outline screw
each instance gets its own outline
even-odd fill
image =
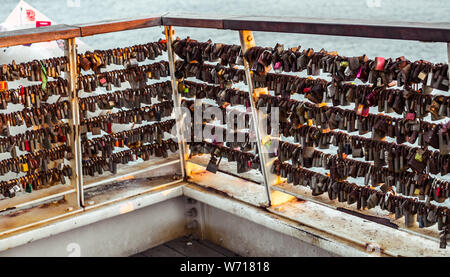
[[[196,217],[198,213],[197,214],[197,209],[195,208],[190,209],[189,212],[188,210],[186,214],[191,217]]]
[[[187,229],[197,229],[199,225],[197,221],[196,220],[192,220],[194,221],[188,222],[187,227]]]
[[[191,198],[187,198],[188,205],[189,204],[196,204],[197,201],[196,200]]]

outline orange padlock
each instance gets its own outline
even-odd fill
[[[4,91],[8,90],[8,83],[5,81],[0,81],[0,91]]]

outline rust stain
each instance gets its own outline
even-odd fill
[[[387,219],[380,217],[369,215],[363,214],[356,211],[354,211],[340,207],[338,207],[337,210],[354,216],[362,218],[366,220],[374,222],[394,229],[398,229],[399,227],[398,225],[394,223]]]
[[[215,188],[207,186],[203,186],[201,187],[207,191],[212,192],[219,194],[223,196],[234,198],[234,197],[227,192],[219,190]],[[189,182],[195,185],[198,185],[195,183]]]
[[[67,201],[65,199],[61,199],[61,200],[56,201],[43,204],[37,207],[41,209],[47,208],[53,206],[62,205],[60,204],[65,204]]]
[[[308,227],[307,225],[296,223],[297,226],[289,224],[287,224],[283,222],[281,222],[282,224],[295,229],[304,233],[311,236],[313,240],[312,242],[314,245],[318,245],[320,239],[328,242],[330,242],[331,241],[327,239],[318,235],[305,230],[299,227]]]
[[[308,201],[304,200],[298,198],[295,200],[293,200],[293,202],[298,203],[305,203]]]
[[[45,204],[44,204],[38,207],[41,209],[44,209],[50,207],[51,205],[51,203],[47,203]]]
[[[57,205],[62,204],[66,202],[67,201],[63,199],[58,201],[56,202],[58,203],[48,203],[42,204],[38,206],[29,208],[29,209],[18,210],[18,211],[5,215],[6,217],[13,218],[26,213],[34,208],[43,209],[48,207]]]
[[[12,218],[23,214],[27,212],[26,210],[23,210],[19,211],[6,215],[8,217]]]

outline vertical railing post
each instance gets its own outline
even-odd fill
[[[186,169],[186,160],[187,146],[186,141],[183,134],[184,128],[184,120],[183,115],[181,112],[181,97],[178,91],[178,82],[175,76],[175,65],[176,59],[175,54],[173,48],[173,41],[174,31],[172,26],[165,26],[165,31],[166,39],[170,73],[172,88],[172,97],[174,105],[175,116],[176,122],[176,132],[178,140],[180,159],[181,169],[183,178],[187,178]]]
[[[270,168],[273,162],[269,159],[267,151],[263,151],[261,133],[266,133],[263,130],[263,120],[265,115],[261,112],[256,110],[256,101],[255,97],[257,97],[261,90],[259,89],[254,89],[252,80],[252,76],[250,71],[250,67],[247,61],[243,58],[244,62],[245,71],[248,87],[249,97],[252,115],[252,119],[254,124],[260,161],[262,174],[264,178],[264,183],[266,190],[268,201],[268,206],[272,205],[271,192],[271,185],[275,183],[276,179],[276,176],[270,173]],[[238,32],[239,34],[242,52],[243,55],[249,48],[255,47],[255,42],[252,31],[242,30]]]
[[[69,99],[71,106],[72,117],[69,121],[69,125],[72,131],[71,137],[69,141],[73,157],[74,158],[69,162],[72,169],[71,185],[72,184],[76,190],[79,203],[79,205],[84,206],[83,184],[82,163],[81,142],[81,138],[79,133],[80,127],[80,120],[79,103],[77,87],[77,51],[75,42],[75,38],[70,38],[65,41],[65,54],[68,59],[68,70],[65,74],[66,79],[68,80],[69,88]]]

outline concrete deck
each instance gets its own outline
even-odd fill
[[[142,252],[129,257],[239,257],[239,255],[231,251],[213,243],[207,240],[199,240],[191,238],[187,236],[184,236],[179,238]]]

